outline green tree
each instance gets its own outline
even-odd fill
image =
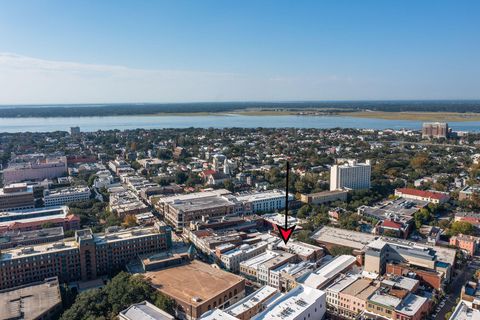
[[[474,227],[471,223],[464,221],[454,221],[448,231],[449,236],[450,235],[455,235],[459,234],[472,235],[474,232]]]
[[[152,287],[145,278],[139,275],[132,275],[122,272],[110,280],[104,288],[90,290],[80,293],[71,307],[63,313],[61,320],[111,320],[116,319],[119,312],[132,304],[147,300],[152,302],[167,312],[173,314],[174,308],[174,304],[172,300],[161,294]]]

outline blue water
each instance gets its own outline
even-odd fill
[[[148,129],[163,128],[186,128],[190,127],[209,128],[221,128],[232,127],[255,128],[259,127],[274,128],[290,127],[301,128],[330,128],[339,127],[343,128],[374,129],[409,129],[420,130],[422,121],[370,119],[335,116],[255,116],[233,115],[208,115],[206,116],[128,116],[94,117],[46,118],[0,118],[0,132],[39,132],[68,131],[71,126],[80,126],[82,131],[90,131],[120,129],[119,130],[142,128]],[[480,122],[449,122],[450,127],[456,131],[480,131]]]

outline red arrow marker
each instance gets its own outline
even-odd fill
[[[281,237],[286,245],[289,240],[289,239],[293,232],[296,226],[297,225],[294,225],[288,228],[285,228],[279,225],[277,225],[277,230],[278,228]]]
[[[289,191],[288,193],[289,174],[290,168],[288,160],[286,163],[286,170],[287,168],[286,177],[286,188],[285,209],[285,226],[283,227],[277,224],[277,229],[279,232],[281,237],[285,244],[288,242],[296,226],[297,225],[294,225],[290,227],[288,227],[288,203]]]

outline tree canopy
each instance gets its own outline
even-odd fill
[[[169,313],[173,314],[174,302],[160,293],[150,286],[148,282],[142,276],[136,275],[132,276],[125,272],[121,272],[116,276],[103,288],[90,290],[80,293],[71,307],[63,313],[61,320],[100,320],[117,319],[118,313],[132,304],[141,302],[147,300]]]

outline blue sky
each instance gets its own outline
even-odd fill
[[[480,1],[402,0],[261,1],[211,1],[124,1],[118,0],[86,1],[65,0],[0,1],[0,89],[0,104],[27,103],[142,102],[262,100],[472,99],[480,99]]]

